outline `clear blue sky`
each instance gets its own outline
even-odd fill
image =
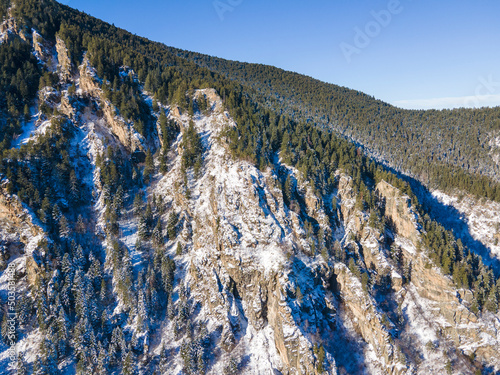
[[[490,105],[500,105],[500,1],[496,0],[323,0],[219,0],[153,0],[149,1],[113,0],[61,0],[61,2],[142,36],[176,47],[234,60],[267,64],[309,75],[322,80],[360,90],[382,100],[402,106],[415,108]]]

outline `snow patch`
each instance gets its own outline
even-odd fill
[[[491,201],[484,199],[476,199],[470,196],[466,195],[460,198],[455,195],[450,195],[435,189],[431,194],[445,205],[453,207],[458,210],[467,223],[470,233],[475,240],[479,241],[490,250],[491,254],[500,260],[500,203]]]

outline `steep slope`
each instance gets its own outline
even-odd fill
[[[490,177],[480,184],[499,183],[500,172],[496,145],[500,124],[500,108],[413,111],[399,109],[358,91],[323,82],[309,77],[270,66],[230,61],[193,52],[171,48],[172,52],[244,85],[257,101],[299,119],[316,122],[359,144],[367,153],[397,170],[416,177],[431,188],[449,189],[460,185],[461,189],[500,201],[500,195],[486,193],[487,188],[479,188],[478,181],[480,175]]]
[[[143,59],[121,45],[107,44],[96,36],[92,42],[79,45],[64,37],[74,25],[64,25],[55,36],[54,24],[40,22],[45,30],[14,26],[6,43],[22,38],[41,67],[40,88],[31,102],[31,119],[24,117],[2,159],[0,209],[0,297],[4,307],[8,299],[9,267],[14,265],[16,293],[16,348],[20,357],[9,360],[7,311],[2,311],[1,370],[22,373],[65,373],[280,374],[382,374],[499,372],[498,355],[500,319],[498,308],[500,283],[491,269],[438,224],[423,215],[408,184],[361,155],[355,148],[325,132],[279,117],[271,121],[256,110],[258,105],[238,96],[237,87],[216,77],[208,87],[209,73],[186,63],[162,73],[158,84],[167,86],[171,96],[149,91],[155,84],[141,80],[156,70],[156,60],[134,61]],[[259,155],[245,154],[247,124],[252,124]],[[48,2],[27,2],[35,8]],[[52,7],[46,12],[60,18]],[[111,64],[103,55],[118,59]],[[328,155],[326,164],[317,155]]]
[[[500,259],[500,214],[500,204],[483,199],[476,199],[470,196],[456,193],[449,195],[439,191],[434,191],[433,196],[441,203],[447,206],[452,210],[456,210],[465,220],[468,226],[464,227],[463,223],[456,221],[456,215],[447,215],[445,211],[436,213],[442,222],[450,221],[450,227],[456,227],[458,232],[461,228],[470,232],[474,240],[478,241],[491,251],[492,256]]]

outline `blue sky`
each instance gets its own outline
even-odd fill
[[[439,108],[465,106],[500,105],[500,0],[384,0],[324,0],[299,1],[295,0],[167,0],[160,1],[102,0],[63,0],[61,2],[142,36],[176,47],[235,60],[267,64],[301,73],[329,82],[356,89],[393,104],[408,108]]]

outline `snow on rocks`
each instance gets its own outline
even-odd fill
[[[475,240],[479,241],[486,247],[487,247],[493,256],[500,260],[500,203],[491,201],[484,199],[477,199],[470,196],[465,196],[449,195],[435,189],[432,194],[438,201],[445,205],[453,207],[458,210],[467,224],[469,232]]]
[[[208,226],[205,224],[217,221],[217,235],[221,240],[224,251],[243,257],[255,257],[255,264],[261,265],[269,271],[276,270],[283,261],[278,245],[289,240],[290,232],[284,222],[285,212],[273,212],[267,200],[271,195],[266,185],[266,178],[257,168],[245,162],[233,160],[230,156],[226,145],[219,138],[220,133],[228,126],[236,126],[228,117],[227,112],[222,111],[220,98],[214,99],[212,90],[202,90],[210,100],[213,110],[209,117],[198,115],[193,118],[197,131],[201,136],[205,151],[204,156],[203,175],[197,181],[193,178],[188,182],[192,199],[186,200],[182,198],[173,201],[174,205],[181,209],[183,205],[191,215],[196,218],[193,230],[196,238],[195,249],[210,243],[207,236],[214,236],[212,225]],[[170,197],[179,197],[179,188],[177,183],[181,178],[181,165],[179,155],[175,160],[169,173],[161,179],[155,189],[155,193]],[[187,127],[190,118],[184,115],[178,119],[182,122],[183,127]],[[173,148],[177,149],[182,139],[181,134]]]
[[[197,318],[206,323],[210,330],[222,325],[221,341],[223,346],[248,358],[244,373],[264,373],[270,369],[293,368],[307,368],[309,373],[314,362],[311,352],[312,344],[308,335],[295,324],[294,317],[300,315],[298,308],[292,307],[284,290],[294,277],[289,268],[289,257],[297,243],[303,243],[299,235],[302,225],[296,213],[284,206],[281,189],[275,186],[276,178],[271,170],[262,172],[249,162],[233,159],[223,136],[225,128],[237,126],[222,106],[222,101],[213,89],[196,90],[194,96],[203,95],[208,99],[210,108],[207,114],[197,113],[192,117],[177,111],[168,111],[170,117],[178,122],[182,129],[186,129],[191,120],[200,136],[204,150],[202,167],[198,177],[190,170],[186,171],[188,195],[180,182],[184,180],[181,163],[183,137],[182,132],[172,146],[169,155],[168,171],[148,192],[161,196],[168,207],[190,222],[192,236],[188,235],[180,240],[189,249],[176,264],[184,264],[183,278],[190,287],[192,298],[202,301],[202,307]],[[303,259],[299,263],[310,269],[319,266],[314,260]],[[316,314],[300,320],[314,322]],[[301,285],[306,293],[306,284],[315,284],[312,279]],[[167,247],[173,250],[175,243],[168,242]],[[213,371],[217,374],[220,364],[215,364]],[[317,326],[328,323],[322,319]],[[334,364],[333,358],[329,358],[332,368]],[[325,298],[314,292],[320,298]]]

